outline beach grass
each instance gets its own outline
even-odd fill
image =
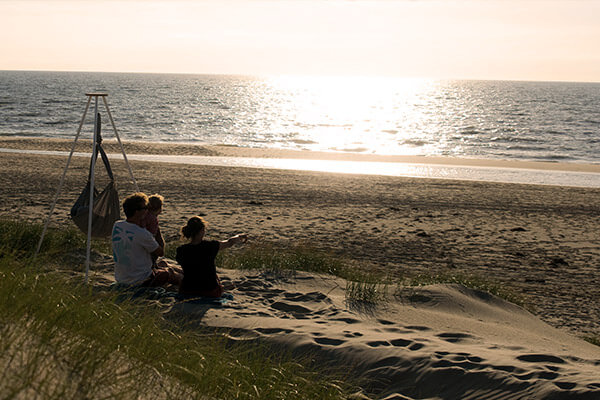
[[[476,275],[457,272],[448,273],[416,274],[407,274],[393,278],[375,271],[369,271],[357,266],[355,262],[338,257],[322,249],[318,249],[305,244],[300,244],[289,247],[278,247],[274,244],[264,243],[237,249],[237,251],[220,253],[217,258],[217,265],[222,268],[257,270],[267,272],[282,274],[287,273],[292,274],[296,271],[304,271],[334,275],[346,279],[346,300],[353,303],[360,302],[368,303],[373,305],[385,302],[390,295],[398,297],[405,287],[412,288],[434,284],[458,284],[473,289],[489,293],[520,306],[531,310],[531,306],[527,302],[525,297],[505,286]],[[395,286],[396,290],[389,290]]]
[[[600,346],[600,336],[598,335],[586,335],[588,336],[584,336],[583,339],[588,342],[597,346]]]
[[[259,270],[272,273],[293,273],[297,271],[313,272],[338,276],[342,276],[346,270],[343,262],[324,251],[305,245],[301,244],[285,248],[279,247],[271,243],[261,243],[259,244],[252,244],[237,251],[233,252],[224,252],[219,254],[217,260],[217,265],[223,268],[238,269]]]
[[[187,328],[187,324],[163,319],[159,309],[144,301],[125,301],[114,292],[80,284],[62,274],[51,273],[57,254],[79,247],[81,243],[77,233],[49,229],[42,253],[34,261],[25,254],[37,246],[39,227],[12,221],[0,221],[3,243],[0,249],[0,333],[2,337],[0,348],[0,398],[41,398],[45,399],[72,398],[220,398],[243,399],[267,398],[280,399],[326,398],[333,399],[345,398],[349,388],[334,374],[318,374],[307,367],[305,361],[280,352],[272,352],[259,343],[237,345],[217,332],[209,333]]]
[[[4,255],[9,253],[19,258],[25,258],[32,257],[38,245],[43,229],[42,225],[38,224],[30,224],[23,221],[2,218],[0,221],[0,249]],[[86,238],[75,227],[57,229],[50,227],[47,232],[40,251],[47,258],[51,258],[62,255],[67,251],[77,248],[85,248],[86,242]]]
[[[433,284],[459,284],[469,288],[483,291],[494,295],[532,311],[532,307],[523,296],[506,286],[477,275],[462,273],[458,271],[427,274],[405,274],[393,279],[375,271],[369,271],[357,266],[353,260],[340,258],[325,250],[303,243],[290,246],[283,246],[272,243],[262,242],[219,253],[216,262],[218,267],[228,269],[256,270],[273,274],[291,276],[297,271],[302,271],[333,275],[347,280],[346,293],[348,300],[376,303],[383,302],[390,292],[387,287],[397,285],[393,294],[398,295],[403,287],[415,287]],[[41,226],[10,220],[0,220],[0,239],[18,254],[28,254],[33,252],[41,233]],[[44,242],[42,250],[49,254],[53,252],[62,255],[70,249],[85,247],[85,236],[75,228],[51,229]],[[106,239],[93,240],[92,249],[103,254],[111,255],[110,241]],[[176,247],[183,243],[178,240],[167,243],[166,257],[174,259]]]
[[[407,276],[397,284],[396,294],[401,293],[403,287],[415,287],[436,284],[458,284],[472,289],[477,290],[491,294],[527,309],[533,311],[532,307],[527,301],[525,297],[514,291],[504,285],[476,275],[457,272],[448,273],[443,272],[435,274],[422,274]]]

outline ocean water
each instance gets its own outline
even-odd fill
[[[228,144],[246,147],[265,147],[398,155],[429,155],[496,159],[600,163],[600,83],[519,82],[505,81],[442,81],[387,78],[303,77],[259,77],[203,75],[0,71],[0,136],[74,138],[85,107],[87,92],[104,91],[122,139],[164,142],[190,142],[202,144]],[[90,111],[83,132],[84,136],[91,137],[93,117]]]

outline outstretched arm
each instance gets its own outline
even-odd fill
[[[224,241],[220,241],[219,244],[219,250],[225,249],[231,247],[236,244],[241,243],[245,243],[247,240],[247,234],[240,234],[233,236],[228,239]]]

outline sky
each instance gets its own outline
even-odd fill
[[[303,75],[388,76],[433,78],[600,82],[600,0],[356,0],[203,0],[198,1],[36,0],[0,0],[0,70],[106,71],[119,72],[206,73],[260,75]]]

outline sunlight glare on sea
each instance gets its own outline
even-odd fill
[[[422,107],[424,102],[439,88],[435,81],[423,79],[372,77],[317,77],[283,76],[268,79],[266,83],[279,98],[271,99],[280,106],[279,115],[289,115],[292,111],[297,126],[303,130],[303,144],[316,150],[325,148],[332,150],[383,154],[412,155],[427,153],[437,154],[433,145],[422,140],[421,133],[428,120],[436,117]],[[293,107],[293,111],[287,107]]]

